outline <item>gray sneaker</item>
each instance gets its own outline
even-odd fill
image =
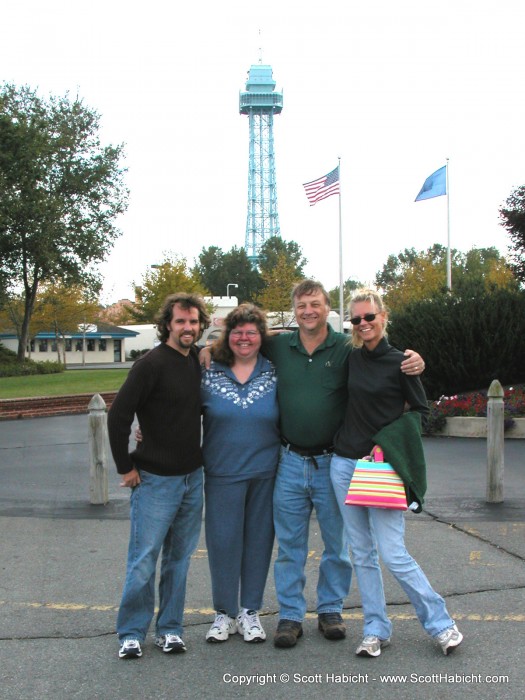
[[[361,656],[378,657],[381,653],[381,649],[389,645],[390,643],[390,638],[382,639],[373,635],[366,635],[356,650],[356,655]]]
[[[451,627],[446,629],[434,637],[439,643],[444,655],[447,655],[460,645],[463,639],[463,635],[459,631],[455,624]]]
[[[121,643],[119,650],[119,658],[124,659],[131,659],[140,658],[142,654],[140,643],[137,639],[124,639]]]
[[[165,635],[159,635],[155,637],[155,645],[160,648],[166,653],[176,653],[174,654],[182,653],[186,651],[186,647],[182,639],[177,635],[169,633]]]

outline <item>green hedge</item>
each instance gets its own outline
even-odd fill
[[[22,363],[18,362],[16,353],[6,348],[0,342],[0,377],[24,376],[42,374],[50,374],[63,372],[65,368],[60,362],[37,362],[27,359]]]
[[[493,379],[497,379],[504,385],[525,382],[525,292],[498,290],[493,292],[462,299],[446,294],[431,300],[419,301],[409,305],[401,312],[391,313],[388,333],[390,342],[397,347],[415,349],[424,357],[427,366],[422,378],[429,399],[437,399],[443,395],[449,396],[461,392],[488,388]]]

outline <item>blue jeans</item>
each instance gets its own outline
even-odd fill
[[[312,460],[282,447],[274,491],[274,521],[278,547],[278,553],[274,569],[275,586],[280,607],[280,618],[302,622],[306,612],[306,602],[304,597],[305,567],[308,551],[309,524],[312,511],[315,507],[324,547],[320,563],[317,589],[317,613],[342,612],[344,598],[349,594],[352,569],[341,515],[338,509],[330,479],[330,455],[320,455],[315,457],[318,469]]]
[[[387,616],[382,577],[378,554],[408,596],[423,627],[433,637],[454,624],[448,613],[444,599],[434,591],[422,570],[406,549],[404,541],[405,520],[403,511],[345,505],[345,499],[356,464],[355,460],[334,455],[331,464],[331,477],[338,504],[344,520],[346,534],[350,543],[353,564],[360,592],[364,616],[364,635],[375,635],[382,639],[390,637],[393,626]]]
[[[258,611],[262,606],[263,596],[273,549],[274,535],[272,505],[274,478],[251,478],[232,482],[225,478],[205,475],[205,526],[214,610],[223,610],[231,617],[236,617],[240,607]]]
[[[183,631],[183,618],[187,575],[191,556],[198,543],[202,519],[203,493],[203,483],[202,468],[183,476],[160,476],[141,470],[141,482],[131,492],[131,524],[126,577],[122,598],[117,618],[117,631],[120,641],[132,638],[144,641],[154,613],[156,564],[162,547],[162,553],[159,588],[159,609],[156,620],[155,631],[156,635],[174,634],[181,635]]]

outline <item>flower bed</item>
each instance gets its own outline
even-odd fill
[[[426,425],[425,434],[432,434],[442,431],[446,424],[447,418],[462,417],[470,417],[485,418],[487,414],[487,391],[478,391],[466,394],[447,397],[443,396],[437,401],[429,402],[430,413]],[[518,385],[504,390],[504,425],[506,431],[515,424],[515,418],[525,417],[525,385]]]

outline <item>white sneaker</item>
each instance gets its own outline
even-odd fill
[[[237,633],[237,627],[235,619],[229,617],[226,613],[218,612],[216,615],[215,620],[206,635],[206,641],[211,642],[219,642],[228,641],[229,635]]]
[[[463,635],[459,631],[455,624],[451,627],[446,629],[435,637],[439,643],[444,654],[447,655],[457,647],[460,645],[463,639]]]
[[[238,633],[243,635],[244,641],[249,642],[263,642],[266,638],[266,634],[260,622],[258,612],[254,610],[250,610],[242,608],[236,619]]]
[[[366,635],[356,650],[355,654],[361,656],[378,657],[381,653],[381,649],[389,645],[390,643],[390,638],[382,639],[373,635]]]

